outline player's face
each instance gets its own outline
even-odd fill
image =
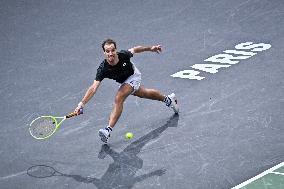
[[[117,52],[115,47],[114,44],[105,44],[104,49],[105,50],[104,53],[106,59],[109,64],[114,65],[119,61],[117,61],[118,59]]]

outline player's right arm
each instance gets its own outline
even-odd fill
[[[93,97],[97,90],[100,85],[101,81],[94,80],[93,84],[89,87],[85,94],[83,98],[74,111],[75,113],[79,114],[79,110],[84,107],[85,104],[88,103],[89,100]]]

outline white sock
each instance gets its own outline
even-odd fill
[[[112,130],[112,128],[110,126],[107,126],[105,129],[109,131],[109,134]]]
[[[172,102],[170,98],[167,96],[166,96],[163,102],[167,103],[166,104],[166,106],[170,106]]]

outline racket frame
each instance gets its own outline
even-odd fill
[[[71,113],[63,117],[48,116],[42,116],[38,117],[31,122],[29,126],[29,131],[32,137],[39,140],[43,140],[48,138],[52,136],[58,129],[63,122],[64,121],[69,118],[82,114],[83,114],[83,109],[80,109],[79,114],[78,114],[74,112]],[[37,137],[33,135],[31,129],[31,125],[37,120],[42,118],[49,118],[53,119],[53,120],[55,124],[55,128],[52,133],[47,136],[43,137]],[[62,119],[61,120],[58,124],[58,119]]]

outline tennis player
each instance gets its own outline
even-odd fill
[[[177,103],[177,99],[174,93],[167,95],[162,94],[159,90],[146,88],[141,85],[141,73],[131,61],[130,59],[134,54],[148,51],[151,52],[161,53],[162,49],[161,45],[147,46],[138,46],[125,50],[117,51],[117,47],[115,41],[111,39],[106,39],[102,44],[102,48],[105,56],[105,60],[103,60],[99,67],[98,66],[96,77],[92,85],[88,89],[85,94],[83,98],[74,111],[78,114],[80,109],[91,99],[96,92],[101,83],[104,78],[112,79],[121,84],[116,94],[112,111],[109,117],[108,125],[104,128],[99,130],[99,136],[103,142],[107,143],[111,133],[121,114],[123,110],[123,106],[124,102],[129,95],[133,95],[138,97],[143,98],[164,102],[166,106],[171,107],[176,114],[180,111]]]

